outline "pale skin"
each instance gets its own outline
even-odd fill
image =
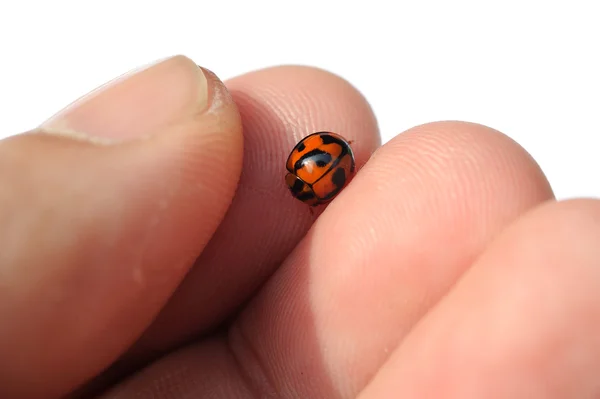
[[[590,398],[600,395],[600,207],[596,199],[556,201],[545,175],[524,149],[503,134],[485,126],[463,122],[436,122],[412,128],[382,146],[375,117],[365,98],[345,80],[316,68],[285,66],[256,71],[224,82],[180,55],[125,78],[73,104],[33,131],[0,141],[0,397],[7,398],[336,398]],[[318,130],[332,130],[352,140],[360,172],[330,205],[312,214],[306,206],[290,196],[283,181],[287,153],[301,137]]]

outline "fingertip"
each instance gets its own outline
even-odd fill
[[[383,392],[395,391],[404,395],[424,397],[443,395],[453,397],[471,396],[482,397],[496,396],[509,397],[593,397],[599,393],[595,371],[600,365],[600,343],[599,339],[600,307],[597,296],[600,291],[600,201],[596,199],[579,198],[563,201],[547,201],[530,210],[505,229],[488,247],[440,304],[431,310],[390,358],[359,398],[376,398]]]
[[[282,132],[281,138],[287,141],[285,147],[291,149],[302,137],[317,131],[333,131],[353,141],[357,149],[359,163],[364,164],[370,155],[382,142],[376,116],[370,104],[361,91],[349,81],[334,73],[320,68],[300,65],[284,65],[255,71],[227,81],[227,85],[236,98],[236,102],[241,103],[241,111],[247,121],[253,121],[252,115],[244,113],[244,108],[255,110],[259,108],[273,116],[265,115],[261,122],[267,124],[279,120],[278,130]],[[267,130],[265,134],[273,135]]]

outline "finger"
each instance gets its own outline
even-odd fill
[[[216,229],[233,196],[241,169],[242,143],[240,118],[224,87],[215,76],[199,68],[189,59],[179,55],[121,79],[70,106],[35,131],[7,139],[0,142],[0,335],[0,397],[54,398],[60,396],[105,367],[133,342],[148,325],[172,293]]]
[[[551,202],[532,211],[509,228],[497,239],[449,294],[406,339],[363,393],[361,399],[388,397],[390,392],[399,397],[490,398],[589,398],[600,396],[598,373],[600,363],[600,202],[596,200],[571,200],[560,203]]]
[[[228,383],[249,386],[256,396],[354,398],[416,322],[439,300],[499,231],[523,212],[553,195],[539,168],[522,148],[502,134],[480,125],[452,122],[420,126],[400,135],[380,148],[337,199],[325,211],[299,245],[242,313],[221,345],[224,357],[235,360],[237,373],[229,376]],[[135,388],[152,390],[153,376],[186,370],[186,380],[194,386],[215,387],[225,384],[224,377],[210,367],[214,358],[213,343],[194,348],[197,361],[189,365],[184,350],[166,360],[170,366],[157,363],[129,382],[123,392],[131,395]],[[180,379],[174,378],[160,385],[164,389],[181,387]],[[180,364],[176,370],[168,369],[174,364]]]
[[[354,141],[353,146],[359,168],[365,163],[380,142],[376,121],[368,104],[362,95],[346,81],[332,74],[313,68],[287,66],[267,69],[242,76],[226,83],[240,110],[244,126],[245,144],[244,164],[239,187],[228,213],[211,241],[186,279],[155,322],[133,349],[131,353],[145,359],[147,355],[171,348],[215,325],[250,296],[274,270],[308,230],[313,221],[309,207],[291,197],[284,182],[286,157],[299,139],[314,131],[327,130],[337,132]]]
[[[310,397],[316,393],[331,398],[354,398],[394,348],[418,320],[449,288],[501,229],[524,211],[552,196],[546,180],[535,163],[522,148],[502,134],[480,125],[450,122],[424,125],[399,136],[381,148],[356,178],[319,219],[309,234],[241,317],[231,333],[232,350],[243,357],[248,347],[255,353],[269,378],[279,388],[285,386],[289,397]],[[252,362],[251,358],[243,358],[242,362]]]
[[[317,394],[330,398],[354,398],[416,322],[441,298],[499,231],[526,210],[553,196],[539,168],[527,153],[513,141],[498,132],[480,125],[454,122],[444,122],[420,126],[394,139],[381,148],[334,203],[326,210],[300,245],[239,319],[231,334],[232,350],[242,358],[241,364],[254,362],[247,355],[248,351],[259,354],[257,362],[264,365],[264,372],[285,397],[311,397]]]

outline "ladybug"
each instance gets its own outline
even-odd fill
[[[292,195],[297,199],[313,207],[330,202],[337,196],[349,181],[355,171],[355,160],[353,152],[350,146],[352,142],[335,133],[323,131],[310,134],[299,142],[298,142],[289,155],[286,164],[287,174],[284,179]]]

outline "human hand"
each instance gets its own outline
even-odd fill
[[[100,392],[102,398],[361,398],[570,398],[598,396],[600,351],[600,204],[594,200],[554,201],[551,187],[534,161],[520,146],[501,133],[480,125],[457,122],[432,123],[413,128],[381,146],[376,121],[366,100],[344,80],[323,71],[305,67],[278,67],[255,72],[227,81],[227,91],[213,74],[205,73],[186,57],[174,57],[75,103],[34,131],[0,141],[0,398],[35,398],[84,397]],[[352,140],[360,173],[320,216],[289,195],[283,180],[287,153],[301,137],[318,130],[332,130]]]

